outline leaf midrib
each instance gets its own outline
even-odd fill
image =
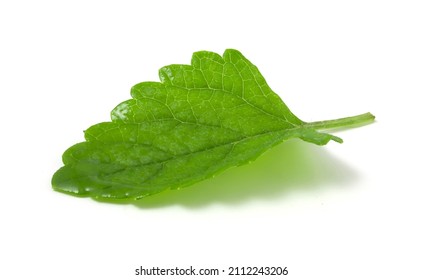
[[[169,158],[164,160],[147,163],[142,163],[131,165],[122,165],[122,169],[115,172],[107,173],[108,174],[112,174],[117,173],[125,169],[129,169],[136,168],[142,166],[146,166],[158,164],[164,164],[171,161],[176,159],[193,155],[218,148],[228,145],[233,145],[233,147],[242,141],[246,141],[255,138],[270,134],[275,134],[278,132],[283,132],[283,134],[304,128],[302,126],[298,126],[293,128],[287,129],[282,129],[271,131],[260,133],[255,135],[249,136],[244,137],[235,141],[219,144],[211,147],[198,150],[182,154],[175,155]],[[140,145],[153,146],[152,144],[150,145],[142,143],[133,143],[127,142],[127,144],[134,145]],[[105,145],[111,145],[109,144],[102,144]],[[108,164],[113,164],[111,163],[105,163]],[[123,142],[118,142],[121,143]]]

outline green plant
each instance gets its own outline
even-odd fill
[[[374,121],[374,116],[369,113],[341,119],[317,122],[305,122],[296,117],[288,108],[276,93],[272,91],[256,67],[238,51],[229,49],[221,56],[212,52],[203,51],[194,53],[192,59],[192,65],[171,65],[159,69],[160,82],[145,82],[135,85],[131,91],[132,98],[119,104],[111,113],[111,122],[100,123],[92,126],[85,131],[85,142],[79,143],[69,148],[63,155],[64,166],[53,175],[52,184],[55,190],[80,196],[108,199],[140,198],[169,189],[181,188],[210,177],[228,168],[248,163],[273,146],[294,137],[322,146],[331,140],[342,142],[338,137],[317,130],[360,125]]]

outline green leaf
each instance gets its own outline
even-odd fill
[[[131,90],[132,98],[119,104],[111,113],[111,122],[100,123],[92,126],[85,131],[85,142],[79,143],[69,148],[63,155],[64,166],[55,173],[52,180],[53,188],[58,191],[75,195],[106,199],[140,198],[161,192],[167,189],[178,189],[213,176],[229,167],[238,166],[252,161],[269,148],[290,138],[296,137],[322,146],[331,140],[342,142],[340,138],[315,130],[354,125],[373,121],[374,117],[369,113],[358,116],[322,122],[306,123],[297,118],[270,88],[256,67],[238,51],[229,49],[221,56],[212,52],[203,51],[194,53],[192,59],[192,65],[171,65],[159,69],[160,82],[145,82],[135,85]]]

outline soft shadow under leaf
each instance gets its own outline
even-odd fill
[[[299,140],[290,140],[275,147],[250,164],[230,169],[216,177],[199,183],[188,188],[177,190],[170,190],[132,203],[140,208],[155,208],[176,205],[192,208],[204,207],[214,204],[240,204],[255,200],[277,200],[287,193],[294,191],[318,188],[331,185],[343,186],[349,184],[357,178],[356,173],[347,166],[330,155],[325,149],[305,143]]]

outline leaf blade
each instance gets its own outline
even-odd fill
[[[111,121],[94,125],[85,131],[85,142],[79,143],[69,148],[63,155],[64,166],[53,175],[52,184],[55,190],[80,196],[90,196],[96,198],[114,199],[133,198],[138,199],[167,189],[184,187],[210,177],[228,168],[241,165],[251,161],[273,146],[294,137],[323,146],[330,140],[341,141],[341,139],[326,133],[320,133],[296,117],[270,88],[257,68],[238,51],[229,49],[221,56],[215,53],[203,51],[194,53],[192,59],[192,65],[168,65],[159,70],[160,82],[143,82],[132,87],[131,92],[132,99],[126,100],[115,107],[111,113]]]

